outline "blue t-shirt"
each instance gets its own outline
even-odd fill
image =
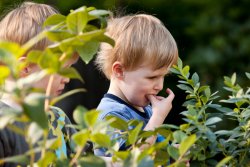
[[[109,94],[105,94],[97,108],[97,110],[100,110],[101,112],[99,116],[99,120],[104,120],[106,116],[110,116],[110,115],[118,117],[126,121],[135,120],[141,121],[144,123],[142,128],[143,130],[149,120],[152,115],[152,107],[149,105],[143,108],[145,112],[142,112],[138,110],[134,107],[124,101],[124,100],[112,94],[107,93]],[[119,133],[116,133],[111,136],[111,140],[117,138],[118,143],[119,141],[120,150],[125,150],[127,149],[125,143],[126,142],[123,138],[118,138],[119,137]],[[98,148],[94,150],[95,155],[100,156],[111,156],[106,154],[105,155],[106,149],[102,148]],[[157,142],[158,142],[164,138],[160,137],[157,137]]]

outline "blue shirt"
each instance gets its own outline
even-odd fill
[[[152,115],[152,107],[149,105],[143,108],[144,112],[142,112],[138,110],[134,107],[127,103],[125,101],[118,97],[112,94],[105,94],[97,108],[97,110],[100,110],[101,112],[99,116],[99,120],[104,120],[106,116],[111,116],[109,115],[115,116],[122,119],[126,121],[134,120],[138,120],[143,122],[144,123],[142,128],[143,130]],[[126,150],[125,140],[123,138],[118,138],[119,137],[119,133],[116,133],[111,135],[111,139],[114,139],[118,137],[117,141],[119,142],[120,150]],[[105,155],[106,149],[102,148],[98,148],[94,150],[95,155],[100,156],[111,156],[106,154]]]

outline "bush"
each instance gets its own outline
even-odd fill
[[[220,99],[219,92],[211,92],[210,87],[201,85],[199,81],[199,77],[197,73],[190,75],[190,66],[184,66],[181,60],[178,61],[178,65],[172,68],[172,73],[176,74],[179,78],[179,83],[177,86],[187,94],[184,105],[186,110],[181,113],[184,117],[185,123],[179,126],[165,124],[153,131],[141,131],[142,123],[135,120],[127,122],[115,117],[110,117],[105,121],[97,121],[99,111],[87,111],[84,107],[80,106],[74,111],[75,128],[79,130],[72,138],[75,144],[75,153],[67,159],[61,158],[57,158],[55,154],[52,150],[59,148],[61,144],[58,139],[52,140],[47,140],[49,128],[47,123],[48,117],[46,113],[50,109],[43,103],[52,105],[59,100],[67,96],[82,90],[74,90],[54,99],[50,99],[48,95],[41,93],[37,94],[36,90],[32,89],[29,84],[40,79],[47,74],[59,74],[68,77],[82,80],[77,71],[72,68],[66,70],[62,68],[62,62],[71,57],[74,52],[78,52],[82,60],[89,62],[98,49],[100,42],[107,42],[113,45],[114,41],[104,35],[106,22],[105,16],[110,13],[106,11],[93,8],[82,7],[72,11],[67,16],[59,15],[54,15],[46,20],[45,26],[50,27],[38,36],[22,46],[9,42],[0,42],[0,55],[1,61],[5,64],[0,66],[1,73],[0,76],[1,91],[10,94],[13,99],[22,107],[22,112],[18,112],[14,110],[3,111],[3,115],[0,118],[0,128],[10,128],[16,132],[22,134],[27,140],[30,146],[30,150],[22,155],[0,159],[0,164],[7,162],[17,162],[32,166],[73,166],[77,165],[82,166],[105,166],[106,164],[102,158],[94,156],[92,153],[83,152],[85,146],[87,142],[92,142],[97,147],[105,147],[113,155],[112,161],[124,166],[155,166],[159,165],[168,166],[185,166],[187,161],[193,166],[247,166],[249,163],[249,143],[250,92],[250,88],[242,88],[236,81],[236,73],[230,77],[224,77],[225,88],[230,94],[227,99]],[[37,63],[43,70],[36,74],[23,78],[19,78],[19,72],[25,62],[19,62],[18,58],[26,52],[38,40],[47,37],[55,43],[42,51],[31,51],[28,55],[28,62]],[[120,151],[115,140],[111,140],[107,132],[111,128],[119,129],[118,133],[122,133],[122,137],[127,140],[127,145],[131,147],[126,151]],[[149,137],[158,134],[164,136],[165,140],[143,150],[139,149],[142,144],[145,144],[145,140]],[[225,130],[216,128],[217,123],[223,121],[224,115],[233,120],[238,124],[235,128]],[[15,88],[12,93],[4,89],[4,81],[11,75],[15,80]],[[26,122],[25,133],[11,124],[15,121]],[[36,152],[41,152],[41,158],[36,162],[34,162],[34,156]],[[41,144],[34,148],[34,146],[39,140]],[[250,73],[246,73],[247,78],[250,79]]]

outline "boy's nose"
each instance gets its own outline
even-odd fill
[[[155,82],[155,86],[154,89],[158,91],[162,90],[163,88],[164,78],[159,78],[161,79],[158,79],[156,83]]]
[[[70,79],[65,77],[65,78],[62,79],[62,83],[65,84],[67,84],[70,80]]]

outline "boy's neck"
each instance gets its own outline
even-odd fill
[[[138,111],[143,112],[144,112],[144,109],[141,107],[135,106],[130,103],[124,95],[123,93],[115,83],[111,81],[110,84],[107,94],[108,93],[112,94],[118,97],[124,101],[138,110]]]

